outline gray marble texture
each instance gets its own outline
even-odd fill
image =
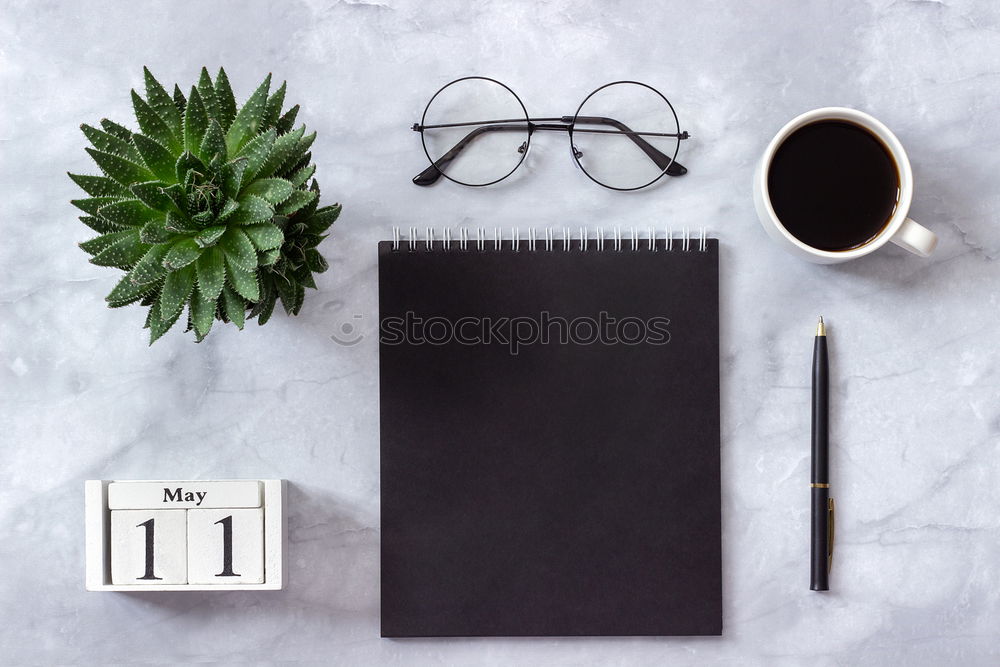
[[[1000,237],[1000,5],[984,1],[716,2],[501,1],[77,2],[7,0],[0,12],[0,227],[0,663],[303,661],[343,665],[996,664],[1000,661],[1000,355],[997,344]],[[646,225],[706,226],[722,240],[722,444],[725,629],[723,638],[394,640],[379,639],[379,467],[375,243],[397,226],[449,226]],[[313,153],[326,200],[343,202],[345,211],[322,249],[332,265],[295,319],[279,314],[264,328],[218,327],[201,346],[176,330],[148,348],[141,308],[107,309],[102,302],[118,271],[91,265],[75,244],[91,236],[67,201],[81,195],[64,173],[93,171],[78,124],[106,117],[133,124],[127,91],[140,87],[143,63],[165,82],[193,83],[202,64],[226,67],[241,100],[269,70],[303,108],[300,118],[319,133]],[[83,590],[83,480],[90,478],[205,478],[280,477],[291,480],[287,590],[261,593],[88,593]],[[491,75],[512,85],[536,114],[565,113],[590,89],[618,77],[648,81],[668,94],[693,138],[681,149],[688,176],[633,195],[602,190],[573,168],[561,134],[539,135],[518,177],[495,189],[413,186],[409,179],[425,165],[417,135],[409,130],[433,90],[466,73]],[[768,139],[786,120],[804,110],[831,104],[866,109],[892,127],[909,151],[917,182],[911,215],[941,236],[937,253],[923,260],[892,246],[851,264],[821,268],[788,256],[769,241],[755,219],[750,194],[751,167]],[[832,468],[838,511],[837,556],[829,595],[807,591],[809,358],[816,315],[829,321],[832,359]],[[360,325],[361,343],[339,347],[331,338],[345,322]]]

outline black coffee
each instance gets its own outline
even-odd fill
[[[861,127],[848,122],[831,120],[812,123],[793,132],[776,151],[767,174],[770,201],[781,224],[800,241],[815,248],[832,251],[847,250],[864,245],[878,235],[892,217],[899,195],[899,176],[896,164],[881,141]]]

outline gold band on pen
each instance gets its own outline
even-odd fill
[[[828,483],[812,483],[809,485],[813,488],[830,488],[830,484]]]

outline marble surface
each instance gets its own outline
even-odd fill
[[[997,344],[1000,237],[1000,5],[986,1],[752,2],[354,2],[8,2],[0,14],[0,182],[4,199],[0,274],[0,662],[19,664],[302,660],[341,665],[830,664],[986,665],[1000,662],[1000,357]],[[585,224],[705,226],[722,239],[724,637],[648,639],[384,640],[379,638],[379,487],[375,244],[395,226],[538,226]],[[102,302],[118,273],[91,265],[75,244],[90,236],[67,201],[80,195],[64,173],[92,170],[78,125],[104,116],[131,123],[128,89],[140,86],[143,63],[165,81],[191,83],[202,65],[225,66],[241,99],[268,70],[285,80],[307,126],[320,132],[313,151],[326,198],[344,203],[344,214],[322,248],[331,265],[297,319],[278,315],[264,328],[220,328],[199,346],[177,331],[148,348],[141,309],[108,310]],[[290,479],[290,586],[278,593],[88,593],[83,590],[83,480],[90,478],[182,478],[279,477]],[[693,138],[682,147],[688,176],[630,196],[600,189],[573,168],[560,135],[539,136],[519,177],[492,189],[410,185],[425,160],[410,126],[435,88],[466,73],[491,75],[510,84],[537,113],[563,113],[595,86],[620,77],[647,81],[666,92]],[[791,258],[770,242],[755,220],[750,195],[751,167],[769,137],[793,114],[826,104],[856,106],[891,126],[909,151],[917,181],[912,214],[941,236],[935,256],[923,260],[892,246],[851,264],[822,268]],[[807,512],[810,336],[817,314],[825,315],[831,331],[833,478],[838,506],[837,556],[829,595],[807,591]],[[331,338],[345,322],[359,327],[360,343],[340,347]]]

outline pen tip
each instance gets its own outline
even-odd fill
[[[816,332],[816,336],[825,336],[826,334],[824,321],[822,316],[820,316],[819,319]]]

